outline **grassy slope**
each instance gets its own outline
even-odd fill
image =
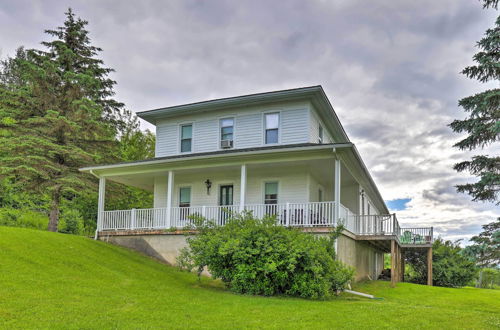
[[[404,284],[399,284],[396,289],[390,289],[387,282],[361,283],[356,289],[385,298],[379,302],[346,295],[329,301],[312,301],[288,298],[271,298],[236,295],[223,290],[219,282],[204,278],[200,283],[194,275],[182,272],[125,249],[81,237],[24,229],[0,227],[0,327],[75,328],[106,328],[188,327],[276,327],[313,328],[335,327],[380,328],[384,327],[449,328],[500,328],[500,291],[471,289],[450,289]]]

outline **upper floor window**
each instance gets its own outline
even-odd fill
[[[192,148],[192,124],[188,124],[186,125],[182,125],[181,128],[181,152],[191,152]]]
[[[273,144],[278,143],[279,139],[279,113],[268,113],[270,114],[265,114],[265,144]]]
[[[225,118],[220,120],[220,130],[221,148],[231,148],[233,147],[234,131],[234,119],[232,118]]]
[[[319,125],[318,136],[318,143],[321,144],[323,143],[323,129],[321,125]]]

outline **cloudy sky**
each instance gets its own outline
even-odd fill
[[[464,118],[464,112],[457,107],[457,100],[486,87],[459,74],[466,65],[470,65],[475,43],[493,23],[498,12],[483,9],[478,1],[465,0],[375,1],[340,0],[336,1],[190,1],[40,1],[4,0],[0,3],[0,57],[11,55],[18,46],[39,47],[39,41],[47,39],[42,30],[62,25],[66,8],[70,5],[77,14],[90,22],[89,28],[93,42],[104,49],[102,56],[106,64],[117,70],[113,77],[118,82],[117,98],[135,111],[223,97],[319,84],[323,86],[350,138],[357,146],[383,195],[397,211],[401,223],[422,226],[434,226],[437,233],[448,239],[467,238],[480,231],[480,226],[499,216],[499,208],[487,203],[472,203],[468,196],[455,193],[454,185],[471,179],[453,172],[452,165],[468,156],[451,147],[460,138],[446,126],[455,118]]]

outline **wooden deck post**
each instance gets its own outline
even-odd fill
[[[431,246],[428,250],[427,257],[427,266],[428,270],[427,279],[427,285],[432,286],[433,284],[433,278],[432,259],[432,248]]]
[[[391,240],[391,286],[394,287],[395,287],[397,280],[397,245],[395,240]]]
[[[403,282],[404,282],[405,265],[404,251],[401,248],[401,276],[400,281]]]

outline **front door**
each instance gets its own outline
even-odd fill
[[[229,206],[233,205],[233,185],[222,185],[221,187],[220,185],[219,204],[221,206]],[[226,210],[222,208],[219,215],[219,221],[221,225],[225,224],[226,220],[229,218],[230,214],[231,213]]]
[[[233,185],[223,185],[221,186],[220,187],[220,198],[219,205],[222,206],[233,205]]]

